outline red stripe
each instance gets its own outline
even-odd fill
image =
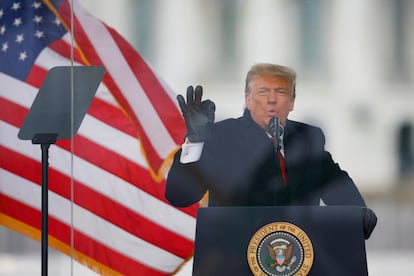
[[[48,46],[48,48],[49,48],[59,54],[68,59],[72,58],[71,57],[72,49],[72,45],[68,43],[64,40],[63,39],[59,39]],[[74,62],[82,64],[86,64],[85,63],[82,59],[81,55],[76,47],[73,52],[74,52]]]
[[[125,275],[168,275],[168,274],[160,272],[136,261],[108,247],[96,240],[74,229],[74,249],[92,258],[98,262],[119,272]],[[0,193],[0,208],[3,213],[38,229],[41,229],[41,212],[33,208]],[[64,223],[49,215],[49,235],[50,235],[67,244],[70,244],[70,227]]]
[[[40,88],[47,73],[47,69],[34,65],[31,69],[26,79],[26,82],[31,85],[37,88]]]
[[[193,241],[187,239],[172,232],[161,225],[153,222],[105,196],[84,185],[78,181],[74,181],[74,202],[78,205],[90,211],[98,216],[136,236],[163,249],[183,258],[188,257],[183,252],[190,252],[194,245]],[[2,158],[0,160],[0,167],[22,177],[34,183],[40,183],[41,177],[41,164],[38,162],[1,146],[0,147],[0,152],[2,156],[8,156],[7,161]],[[49,167],[49,190],[50,190],[70,200],[71,195],[70,186],[70,178],[57,171]]]
[[[38,229],[41,229],[41,212],[8,196],[0,192],[0,208],[1,212],[18,220],[30,225],[31,226]]]
[[[1,120],[6,122],[19,128],[23,123],[27,115],[28,111],[29,110],[8,100],[4,98],[0,97],[0,118]]]
[[[132,137],[137,138],[137,134],[135,129],[133,125],[127,116],[118,108],[96,97],[92,101],[90,108],[89,106],[88,114],[94,117],[108,125],[122,132],[131,136]]]

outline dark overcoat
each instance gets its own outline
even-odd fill
[[[283,184],[280,172],[279,161],[272,142],[267,133],[252,120],[247,109],[241,118],[233,119],[226,119],[213,125],[211,138],[205,141],[200,159],[196,162],[185,164],[180,163],[181,150],[177,152],[167,178],[166,197],[173,205],[182,207],[190,205],[200,200],[205,193],[209,192],[209,206],[271,206],[294,205],[319,205],[321,200],[327,205],[350,205],[365,206],[364,200],[350,176],[333,160],[330,153],[325,149],[325,137],[320,128],[288,119],[284,131],[284,152],[288,183],[286,188]]]

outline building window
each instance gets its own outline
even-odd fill
[[[323,58],[322,53],[324,52],[323,45],[323,24],[327,23],[323,21],[322,12],[322,5],[320,0],[311,0],[305,1],[301,0],[297,0],[299,17],[299,27],[300,44],[299,53],[301,62],[304,69],[308,69],[312,71],[319,68],[323,65]]]
[[[390,2],[392,13],[393,30],[391,33],[393,43],[394,43],[392,48],[393,66],[391,67],[393,70],[391,73],[394,79],[401,81],[407,80],[409,76],[408,75],[408,67],[407,60],[406,56],[408,52],[407,45],[407,36],[406,38],[407,30],[407,15],[409,14],[410,0],[395,0]]]

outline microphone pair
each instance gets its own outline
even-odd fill
[[[282,127],[280,119],[276,117],[272,117],[269,121],[269,132],[273,139],[275,150],[278,151],[281,149],[281,145],[282,143],[281,138],[283,134],[284,130],[283,125]]]

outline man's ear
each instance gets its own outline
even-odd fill
[[[290,103],[289,110],[289,111],[293,111],[294,109],[295,101],[293,98]]]
[[[245,105],[246,109],[250,110],[251,97],[250,96],[248,93],[245,93]]]

